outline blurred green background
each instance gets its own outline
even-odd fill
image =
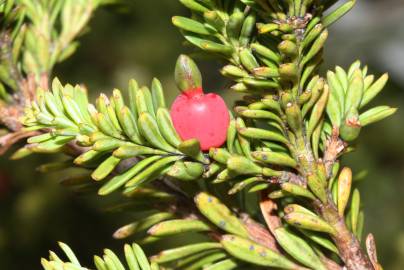
[[[373,232],[377,240],[379,256],[385,269],[404,269],[404,66],[404,0],[361,0],[351,13],[331,29],[327,47],[325,68],[340,65],[346,67],[357,58],[369,65],[370,72],[380,75],[387,70],[392,78],[383,93],[375,102],[400,107],[398,113],[388,120],[365,129],[356,152],[348,155],[342,162],[350,164],[356,173],[368,168],[368,175],[361,185],[362,195],[366,217],[366,232]],[[59,157],[42,155],[28,158],[18,162],[11,162],[5,156],[0,159],[0,269],[40,269],[39,258],[47,255],[48,249],[56,249],[56,241],[63,241],[69,244],[85,262],[90,262],[92,254],[100,254],[104,246],[120,251],[124,243],[112,239],[111,233],[130,219],[130,215],[108,214],[101,212],[101,203],[96,197],[75,194],[57,184],[64,177],[57,173],[41,174],[34,169],[39,165]],[[56,69],[55,74],[65,83],[83,83],[88,87],[93,98],[100,92],[109,93],[114,87],[125,89],[129,78],[135,78],[142,84],[149,84],[154,75],[162,80],[171,103],[176,94],[173,78],[173,67],[178,54],[185,51],[182,45],[183,38],[170,23],[171,15],[186,14],[186,10],[175,0],[157,0],[141,1],[129,0],[125,8],[105,8],[97,11],[90,25],[91,30],[81,38],[81,46],[75,55]],[[225,87],[227,83],[218,74],[218,63],[200,62],[204,75],[206,91],[216,91]],[[221,91],[222,95],[228,100],[235,98],[227,91]]]

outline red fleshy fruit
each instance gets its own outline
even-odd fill
[[[219,147],[225,142],[230,119],[228,109],[224,101],[219,95],[212,93],[204,94],[202,88],[200,87],[192,90],[185,91],[176,98],[171,108],[171,116],[175,128],[182,140],[195,139],[199,140],[202,150],[208,150],[212,147]]]

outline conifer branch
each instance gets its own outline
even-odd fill
[[[124,247],[125,263],[119,259],[119,258],[111,249],[105,249],[102,257],[98,256],[94,256],[94,265],[97,270],[102,270],[106,269],[115,270],[124,270],[126,269],[131,270],[135,269],[148,270],[156,270],[161,269],[154,263],[150,264],[145,254],[139,245],[135,243],[131,245],[127,244]],[[41,264],[45,270],[56,270],[60,269],[75,270],[86,270],[91,269],[82,266],[73,251],[66,244],[59,242],[59,246],[63,251],[68,260],[66,261],[58,256],[54,251],[50,251],[49,259],[41,258]]]
[[[95,10],[103,2],[99,0],[81,0],[75,1],[67,0],[61,1],[5,0],[0,2],[0,11],[2,18],[0,22],[0,44],[1,48],[0,69],[0,124],[5,126],[5,132],[11,132],[1,139],[0,154],[4,153],[10,146],[20,139],[32,136],[32,133],[22,133],[19,118],[24,114],[23,110],[26,104],[33,101],[37,88],[48,89],[53,67],[58,63],[63,61],[73,54],[78,46],[77,37],[83,30]]]
[[[29,135],[28,144],[12,156],[16,159],[35,153],[56,153],[63,152],[75,160],[42,165],[41,171],[59,170],[72,166],[86,168],[89,172],[83,176],[66,178],[61,183],[76,190],[97,190],[102,197],[119,190],[123,195],[122,202],[111,206],[110,211],[138,211],[144,216],[120,228],[113,235],[117,238],[135,237],[141,245],[158,241],[165,237],[186,233],[198,233],[204,238],[184,246],[167,249],[150,258],[153,269],[258,269],[264,268],[382,270],[377,258],[373,235],[366,237],[367,255],[361,246],[364,218],[360,202],[360,193],[352,179],[352,171],[349,167],[340,168],[340,157],[351,150],[364,127],[392,115],[397,110],[386,105],[363,110],[381,91],[387,82],[387,74],[376,79],[357,60],[346,70],[340,67],[323,75],[318,73],[330,25],[339,19],[354,6],[355,0],[349,0],[328,12],[337,1],[215,0],[180,0],[193,14],[189,17],[174,16],[172,21],[199,56],[212,56],[225,62],[220,72],[232,82],[231,89],[246,95],[234,105],[231,121],[226,109],[213,117],[224,121],[227,130],[200,130],[196,137],[185,138],[192,127],[175,125],[179,111],[189,109],[188,99],[204,98],[201,73],[191,57],[180,55],[175,72],[176,81],[181,94],[175,110],[169,110],[165,102],[163,85],[155,78],[150,87],[138,85],[134,79],[129,82],[127,99],[115,88],[111,97],[101,94],[93,106],[89,101],[84,86],[63,85],[56,79],[48,86],[53,66],[73,53],[77,45],[74,40],[85,26],[99,2],[90,0],[80,0],[78,7],[70,1],[51,1],[35,7],[31,0],[3,1],[0,6],[6,17],[1,38],[5,51],[0,68],[2,108],[15,118],[24,112],[20,123],[8,124],[5,117],[1,121],[17,134],[10,141]],[[43,261],[44,269],[82,269],[70,250],[62,246],[71,263],[64,263],[52,253],[50,261]],[[114,254],[108,251],[104,257],[96,259],[97,269],[124,269]],[[144,270],[151,267],[137,246],[127,254],[130,269],[138,269],[132,264],[140,255]],[[224,109],[220,97],[210,94],[215,109]],[[55,20],[60,20],[63,28],[56,30]],[[33,42],[33,34],[38,35],[38,42]],[[17,19],[6,20],[10,13]],[[21,103],[27,103],[25,109],[21,110]],[[2,68],[8,76],[1,76]]]

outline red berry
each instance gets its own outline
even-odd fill
[[[197,88],[197,89],[185,91],[176,98],[171,108],[171,115],[175,129],[179,134],[182,140],[186,140],[195,138],[199,140],[201,145],[201,150],[208,150],[212,147],[220,147],[225,141],[230,119],[228,109],[224,101],[219,95],[212,93],[204,95],[202,88]]]
[[[180,55],[177,61],[175,71],[175,78],[177,86],[182,93],[175,100],[171,108],[171,116],[175,128],[182,140],[198,139],[202,150],[208,150],[212,147],[220,147],[225,141],[230,119],[229,113],[226,104],[220,96],[212,93],[204,95],[202,88],[202,76],[195,62],[189,57],[185,55]]]

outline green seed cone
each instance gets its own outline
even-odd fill
[[[349,142],[354,140],[359,136],[361,129],[361,125],[359,121],[359,118],[358,113],[356,109],[352,108],[348,113],[346,118],[344,122],[342,124],[340,128],[340,137],[345,141]]]
[[[189,57],[185,55],[180,55],[177,61],[175,69],[175,80],[178,88],[183,92],[189,90],[197,89],[202,87],[202,77],[200,72],[195,62]]]

